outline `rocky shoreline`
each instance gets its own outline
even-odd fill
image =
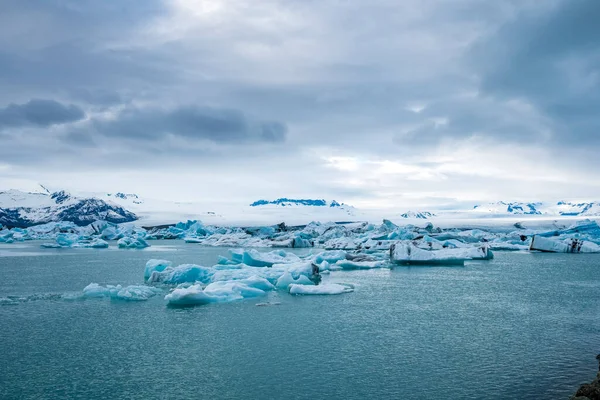
[[[600,400],[600,368],[595,380],[590,383],[582,384],[574,395],[570,397],[570,400]],[[600,363],[600,354],[596,358]]]

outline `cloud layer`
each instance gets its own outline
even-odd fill
[[[594,0],[517,1],[437,0],[323,2],[188,0],[114,1],[37,1],[32,4],[8,0],[0,16],[0,188],[18,181],[69,182],[73,189],[108,191],[135,190],[146,196],[169,197],[196,198],[211,193],[211,199],[244,202],[258,197],[328,197],[369,207],[408,207],[456,201],[569,199],[600,199],[600,182],[594,172],[600,165],[595,149],[600,143],[600,28],[600,5]],[[195,179],[192,189],[185,179]]]

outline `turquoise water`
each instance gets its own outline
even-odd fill
[[[129,285],[143,283],[143,268],[148,258],[165,258],[178,263],[214,264],[218,255],[227,255],[227,248],[205,248],[173,241],[155,243],[145,251],[71,249],[41,250],[38,243],[0,245],[0,298],[14,297],[13,305],[0,306],[0,399],[34,398],[129,399],[219,398],[276,399],[313,398],[348,399],[381,398],[414,399],[566,399],[580,383],[593,379],[597,366],[594,356],[600,351],[600,255],[497,253],[494,261],[469,263],[464,267],[410,267],[334,273],[323,279],[355,284],[355,292],[338,296],[294,297],[284,293],[273,293],[262,299],[182,309],[168,308],[160,295],[145,302],[124,302],[105,299],[63,300],[63,294],[77,292],[90,283]],[[257,308],[258,301],[282,302],[278,305]]]

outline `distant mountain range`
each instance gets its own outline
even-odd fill
[[[143,199],[136,194],[123,192],[103,193],[73,194],[64,190],[51,191],[41,185],[30,192],[15,190],[0,191],[0,225],[11,227],[25,227],[55,221],[69,221],[79,225],[85,225],[97,220],[119,223],[136,221],[147,226],[172,223],[189,219],[201,219],[209,223],[219,224],[228,223],[247,223],[256,224],[285,222],[304,223],[312,221],[372,221],[396,215],[398,219],[415,220],[425,220],[435,218],[465,218],[508,217],[512,216],[587,217],[600,216],[600,202],[507,202],[503,201],[477,205],[470,209],[415,211],[408,211],[398,215],[392,211],[362,210],[334,200],[281,198],[274,200],[258,200],[246,206],[232,205],[214,209],[215,204],[205,204],[194,202],[183,202]]]
[[[409,211],[402,214],[401,215],[402,218],[409,219],[428,219],[436,216],[436,214],[426,211],[416,211],[418,212],[413,211]]]
[[[55,221],[69,221],[79,225],[86,225],[96,220],[103,220],[115,223],[129,222],[137,220],[136,214],[115,203],[94,197],[86,198],[75,197],[64,191],[49,193],[28,193],[15,190],[0,191],[0,225],[11,227],[25,227]]]
[[[477,213],[492,214],[523,215],[545,215],[568,216],[600,216],[600,203],[596,202],[582,202],[578,203],[561,201],[557,203],[553,203],[535,202],[536,203],[508,202],[501,201],[499,202],[491,203],[475,206],[472,211]]]
[[[269,205],[275,205],[284,207],[297,206],[330,207],[343,207],[341,206],[351,207],[344,204],[341,204],[334,200],[330,202],[323,199],[298,199],[280,198],[272,201],[264,200],[258,200],[249,205],[252,207],[257,207]]]

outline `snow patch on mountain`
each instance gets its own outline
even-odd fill
[[[264,200],[258,200],[249,205],[252,207],[257,207],[269,205],[275,205],[283,207],[300,206],[327,207],[340,207],[344,206],[349,207],[348,205],[341,203],[341,204],[335,200],[329,202],[323,199],[298,199],[280,198],[272,201]]]
[[[600,202],[582,202],[578,203],[561,201],[557,203],[556,208],[558,214],[564,216],[600,216]]]
[[[473,210],[474,212],[491,214],[501,214],[524,215],[539,215],[543,213],[538,209],[543,206],[543,203],[533,203],[511,202],[498,201],[498,202],[474,206]]]
[[[428,211],[408,211],[402,214],[401,213],[401,218],[410,219],[426,219],[437,216],[433,213]]]

